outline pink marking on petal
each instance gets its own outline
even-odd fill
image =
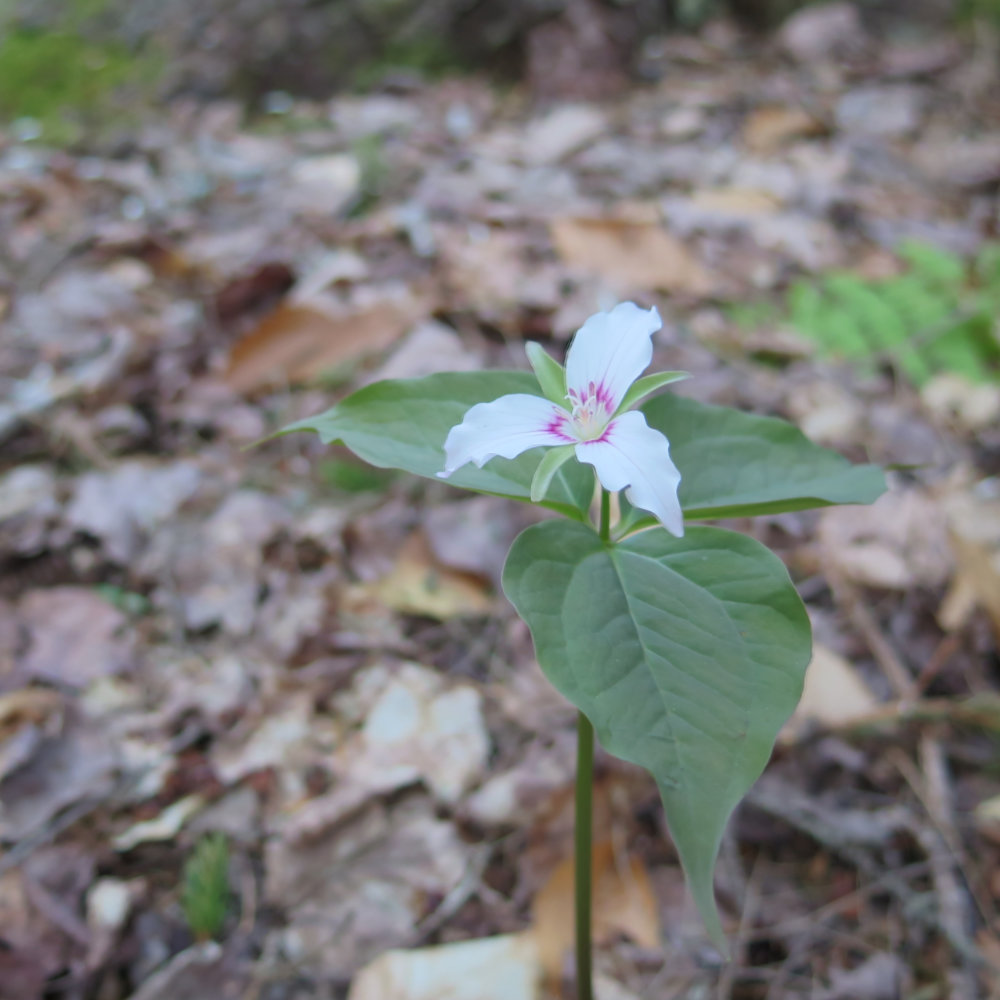
[[[613,432],[616,427],[616,421],[611,421],[604,430],[600,437],[596,439],[596,443],[609,443],[613,435]]]
[[[568,417],[559,413],[553,417],[545,427],[545,431],[558,437],[567,442],[572,442],[576,440],[575,438],[566,432],[565,428],[568,423]]]

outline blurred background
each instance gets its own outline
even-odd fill
[[[602,999],[965,1000],[1000,996],[1000,10],[997,0],[799,3],[783,0],[0,0],[0,999],[535,1000],[572,995],[570,887],[574,714],[538,672],[529,637],[498,589],[507,545],[536,514],[525,507],[378,470],[303,433],[248,446],[375,379],[525,365],[526,338],[559,355],[587,315],[628,298],[661,311],[654,367],[692,372],[676,392],[795,421],[813,441],[891,469],[891,491],[871,508],[815,510],[728,523],[777,550],[806,600],[817,640],[805,696],[766,773],[732,821],[716,882],[735,961],[720,961],[687,899],[654,784],[644,774],[599,754],[597,787],[598,963]]]

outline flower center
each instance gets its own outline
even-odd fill
[[[568,393],[572,408],[572,420],[577,433],[581,441],[591,441],[601,437],[612,415],[612,401],[607,390],[603,385],[591,382],[582,393],[570,388]]]

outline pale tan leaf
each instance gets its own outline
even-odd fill
[[[355,600],[373,599],[396,611],[444,620],[462,616],[488,613],[492,606],[492,602],[482,582],[472,575],[447,568],[437,563],[432,554],[426,537],[422,531],[416,531],[410,536],[401,549],[393,569],[378,581],[354,587],[349,595]]]
[[[534,1000],[538,995],[539,969],[537,948],[531,932],[467,941],[411,951],[390,951],[380,956],[356,975],[347,1000]]]
[[[851,663],[828,647],[817,642],[806,674],[803,695],[791,719],[786,725],[781,735],[782,742],[793,742],[800,737],[808,724],[814,722],[826,727],[842,726],[871,714],[878,706],[877,699]]]
[[[657,290],[702,295],[711,291],[711,281],[708,273],[683,243],[668,233],[659,221],[637,217],[599,217],[595,218],[563,217],[550,222],[550,234],[559,256],[566,264],[597,276],[620,293]]]

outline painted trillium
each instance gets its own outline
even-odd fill
[[[537,344],[529,343],[526,350],[545,397],[519,393],[471,406],[461,423],[452,427],[445,442],[445,469],[437,475],[446,478],[470,461],[481,467],[493,457],[513,458],[530,449],[544,446],[553,448],[540,462],[531,489],[532,501],[541,500],[559,467],[571,457],[593,466],[601,485],[610,492],[624,489],[632,505],[650,512],[675,536],[683,536],[683,514],[676,494],[681,476],[670,457],[669,442],[663,434],[649,427],[642,412],[628,409],[655,389],[686,376],[680,372],[661,373],[638,379],[652,359],[652,335],[663,325],[655,308],[645,311],[628,301],[590,317],[576,333],[567,355],[565,371]]]

